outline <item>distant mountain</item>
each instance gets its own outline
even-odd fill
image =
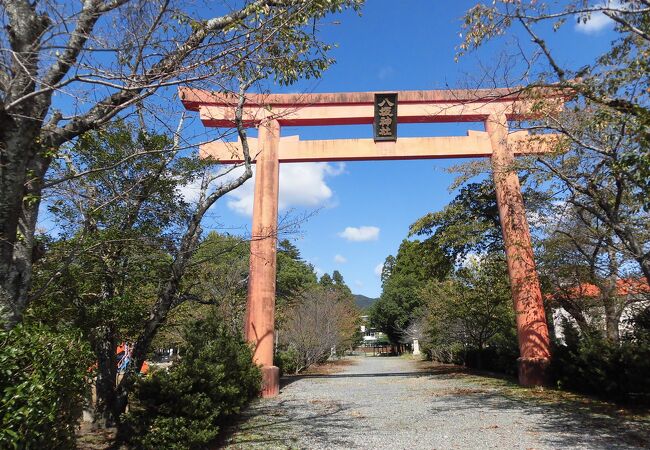
[[[361,309],[364,310],[368,309],[374,302],[378,300],[377,298],[370,298],[363,295],[358,294],[354,294],[355,302],[356,306]]]

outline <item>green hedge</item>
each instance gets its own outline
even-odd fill
[[[492,341],[489,346],[481,350],[470,346],[464,346],[459,343],[455,343],[447,345],[434,345],[424,342],[422,349],[428,359],[447,364],[453,364],[462,365],[474,369],[502,373],[514,376],[517,374],[517,360],[519,353],[516,338],[508,336],[502,337],[500,336]]]
[[[151,375],[139,382],[130,400],[130,411],[124,417],[123,423],[127,430],[126,436],[129,444],[138,448],[149,449],[193,449],[204,448],[217,437],[225,419],[235,414],[254,397],[258,395],[260,387],[260,371],[252,362],[252,352],[241,336],[233,336],[217,317],[193,324],[185,331],[187,344],[183,357],[168,370],[153,371]]]
[[[626,402],[650,404],[650,308],[640,314],[631,321],[632,329],[617,343],[607,340],[601,332],[581,333],[568,322],[563,324],[565,343],[555,343],[552,353],[552,378],[559,388],[598,396],[607,399]],[[462,364],[468,367],[504,373],[516,376],[518,351],[515,334],[499,336],[490,342],[490,346],[481,351],[455,343],[451,345],[436,345],[424,342],[423,349],[429,358],[444,363]]]
[[[519,355],[517,347],[505,346],[495,346],[486,348],[481,351],[477,349],[469,349],[464,355],[464,365],[474,369],[500,373],[517,376],[517,359]]]
[[[565,345],[557,345],[554,350],[553,359],[553,371],[558,387],[598,396],[619,401],[628,401],[650,403],[650,340],[634,338],[624,340],[619,343],[613,343],[599,335],[572,336]]]
[[[299,367],[299,354],[292,346],[286,350],[281,350],[277,352],[274,358],[274,363],[280,370],[280,375],[291,374],[296,374]]]
[[[93,358],[89,348],[79,337],[71,333],[59,333],[37,325],[27,326],[19,325],[10,331],[0,330],[0,449],[56,449],[75,448],[75,429],[81,414],[84,400],[89,391],[89,379]]]

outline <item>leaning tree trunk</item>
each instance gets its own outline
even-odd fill
[[[138,374],[145,361],[148,350],[159,328],[163,325],[179,294],[182,279],[188,264],[197,247],[201,232],[200,225],[204,212],[194,215],[182,240],[175,260],[170,267],[170,276],[163,286],[151,313],[144,325],[144,329],[133,346],[132,351],[131,361],[122,379],[114,386],[115,392],[115,411],[116,417],[125,412],[128,402],[128,396],[132,389]],[[125,440],[126,427],[118,426],[117,442]]]

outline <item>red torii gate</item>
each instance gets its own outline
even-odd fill
[[[506,88],[481,90],[398,91],[397,123],[483,122],[487,131],[468,131],[468,136],[415,138],[401,138],[395,141],[376,141],[372,139],[351,139],[302,141],[296,136],[280,138],[281,126],[303,126],[357,124],[372,124],[375,119],[375,93],[366,92],[354,93],[247,95],[242,118],[246,126],[259,126],[258,139],[249,138],[249,149],[257,166],[255,183],[248,299],[244,329],[247,340],[254,345],[254,361],[262,367],[263,380],[262,397],[272,397],[279,393],[279,370],[273,364],[279,162],[374,160],[478,157],[491,157],[492,166],[516,318],[520,357],[518,361],[519,382],[525,386],[544,385],[550,357],[550,344],[545,314],[518,177],[513,165],[515,155],[551,151],[558,140],[556,135],[528,136],[526,132],[508,133],[508,120],[528,120],[539,114],[540,100],[559,111],[566,95],[559,91],[537,91],[537,100]],[[186,109],[199,112],[205,127],[234,127],[238,97],[189,88],[180,88],[180,97]],[[201,157],[211,157],[223,163],[236,163],[244,161],[240,143],[213,142],[200,146]]]

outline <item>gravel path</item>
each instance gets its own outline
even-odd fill
[[[482,377],[466,375],[449,366],[434,367],[422,372],[422,363],[399,358],[377,357],[359,357],[340,373],[291,378],[277,398],[257,401],[245,412],[242,421],[224,445],[231,449],[266,448],[343,449],[549,449],[613,449],[646,448],[649,441],[648,423],[640,419],[622,419],[611,414],[596,413],[581,402],[555,403],[507,395],[506,383],[483,382]]]

